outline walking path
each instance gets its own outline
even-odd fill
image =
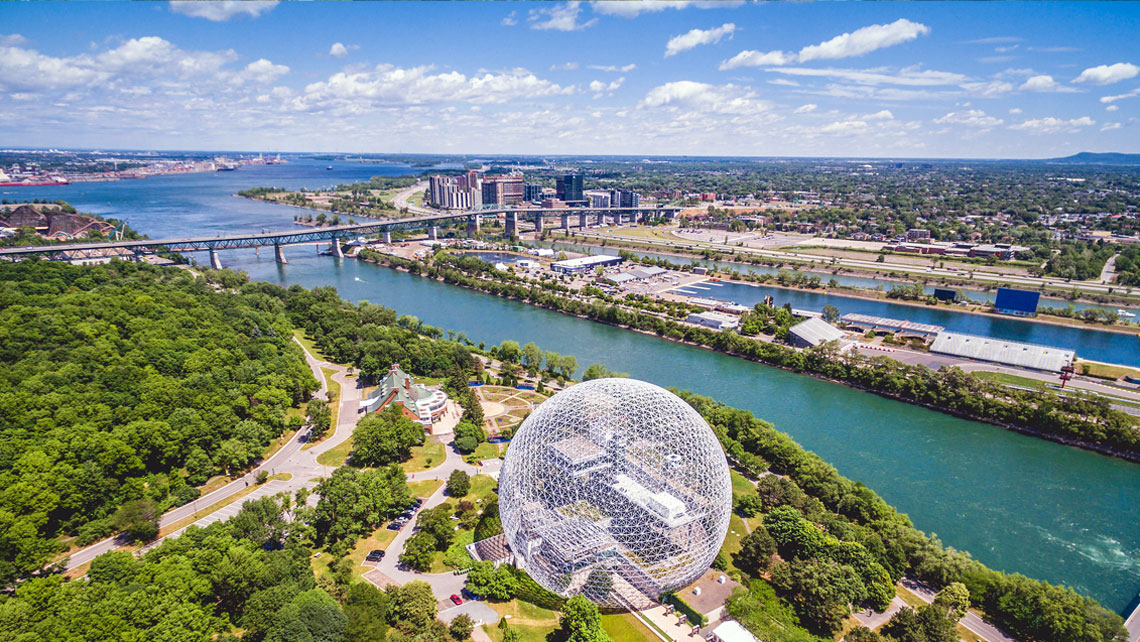
[[[969,610],[959,623],[972,632],[989,642],[1017,642],[1014,638],[1010,637],[994,626],[986,622],[976,613]],[[900,583],[928,605],[933,602],[936,592],[925,584],[909,578],[904,578]]]
[[[357,410],[361,394],[356,378],[348,378],[348,368],[315,358],[302,344],[306,359],[321,385],[317,398],[327,399],[327,387],[321,367],[335,371],[331,379],[341,384],[337,425],[334,434],[309,450],[300,449],[307,442],[308,431],[300,430],[277,452],[240,477],[194,501],[166,512],[159,520],[160,529],[194,516],[202,510],[223,502],[255,483],[258,473],[264,471],[270,474],[289,473],[293,476],[287,481],[274,481],[276,492],[294,492],[303,486],[311,486],[311,480],[328,474],[331,470],[316,463],[316,457],[348,439],[356,422]],[[111,537],[72,553],[64,567],[69,571],[90,562],[97,556],[124,546],[126,542],[116,537]],[[167,535],[148,546],[152,547],[171,535]]]
[[[880,613],[872,611],[865,612],[861,610],[854,612],[853,615],[863,626],[874,631],[885,624],[897,613],[903,608],[907,606],[906,602],[896,595],[892,600],[886,611]]]

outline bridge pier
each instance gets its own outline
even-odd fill
[[[439,230],[438,226],[431,225],[428,229],[428,238],[431,240],[438,240],[438,230]]]
[[[536,215],[535,222],[535,230],[536,236],[541,236],[543,232],[544,220],[544,216],[540,213]]]
[[[560,218],[561,218],[561,229],[565,231],[569,231],[570,227],[570,216],[566,214],[562,214]]]
[[[334,257],[340,258],[344,258],[343,250],[340,242],[338,239],[334,238],[331,243],[331,252]]]
[[[480,216],[472,216],[467,220],[466,231],[468,238],[474,238],[480,230]]]
[[[506,213],[505,224],[505,236],[512,239],[518,239],[518,215],[514,212]]]
[[[583,229],[587,227],[587,214],[581,213],[579,216],[579,227]]]
[[[274,245],[275,251],[275,259],[277,263],[282,264],[287,264],[288,262],[285,257],[283,253],[283,245]]]
[[[209,251],[210,265],[212,269],[219,270],[224,269],[221,263],[216,250],[210,249]]]
[[[390,245],[392,243],[391,232],[389,231],[384,231],[383,234],[383,242]]]

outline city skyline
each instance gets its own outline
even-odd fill
[[[232,149],[365,153],[1046,158],[1086,151],[1137,152],[1140,69],[1130,41],[1140,10],[1135,3],[963,4],[762,4],[729,2],[511,3],[356,3],[348,4],[226,2],[127,4],[5,4],[0,50],[0,135],[7,145],[37,147],[172,149]]]

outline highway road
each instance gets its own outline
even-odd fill
[[[959,621],[960,624],[988,642],[1017,642],[1014,638],[1010,637],[994,626],[985,621],[973,611],[968,611],[964,617]],[[936,595],[934,590],[922,583],[905,577],[900,583],[925,602],[932,603]]]

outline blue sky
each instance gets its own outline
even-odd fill
[[[1140,3],[572,2],[349,2],[238,2],[175,3],[0,3],[0,146],[370,152],[1032,158],[1091,151],[1140,152]]]

